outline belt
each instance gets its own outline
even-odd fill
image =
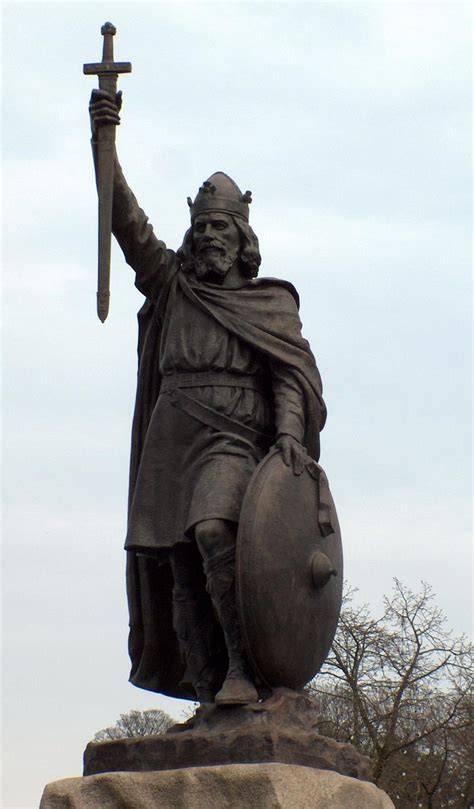
[[[264,447],[268,449],[269,446],[274,439],[271,435],[263,433],[225,415],[198,401],[180,389],[170,390],[166,391],[170,398],[171,404],[201,423],[210,427],[219,432],[224,432],[231,433],[238,436],[255,445]]]
[[[188,388],[206,386],[214,386],[235,387],[253,390],[264,394],[265,390],[261,381],[253,375],[245,374],[235,374],[223,371],[221,372],[205,372],[179,373],[163,376],[160,389],[160,393],[165,393],[171,390],[175,390],[181,388]]]

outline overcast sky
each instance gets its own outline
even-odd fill
[[[185,705],[129,686],[123,540],[125,529],[129,442],[136,367],[136,313],[142,302],[118,247],[113,247],[111,313],[103,326],[95,315],[96,251],[96,198],[89,142],[87,103],[96,78],[82,76],[82,63],[101,60],[100,26],[109,18],[116,25],[115,58],[133,62],[133,74],[119,78],[125,101],[117,145],[127,178],[162,239],[177,248],[189,221],[186,200],[213,171],[224,170],[253,195],[250,220],[261,241],[262,274],[290,279],[301,293],[303,325],[321,369],[330,417],[322,437],[322,462],[330,481],[343,532],[347,578],[376,614],[395,576],[412,588],[429,581],[456,634],[471,629],[470,482],[470,57],[471,23],[468,3],[115,3],[3,3],[4,445],[4,657],[5,807],[36,807],[46,781],[80,774],[82,751],[95,732],[132,708],[162,707],[178,717]]]

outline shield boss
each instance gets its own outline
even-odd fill
[[[316,463],[312,464],[298,477],[283,462],[281,453],[277,451],[266,456],[254,472],[243,502],[238,532],[236,577],[237,601],[243,637],[250,665],[263,682],[270,687],[301,688],[319,671],[328,653],[334,637],[341,605],[343,576],[341,536],[335,508],[324,471]]]

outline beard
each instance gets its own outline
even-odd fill
[[[237,256],[232,254],[227,251],[219,244],[211,243],[199,251],[195,258],[195,270],[197,278],[202,280],[207,278],[218,281],[222,281],[230,270]]]

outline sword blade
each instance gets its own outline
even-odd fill
[[[97,315],[103,323],[108,316],[110,295],[110,269],[111,247],[112,212],[114,167],[114,160],[115,126],[102,126],[98,132],[98,277],[97,300]]]

